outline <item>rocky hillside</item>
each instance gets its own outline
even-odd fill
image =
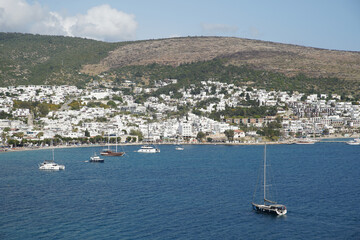
[[[247,65],[255,69],[277,72],[285,74],[287,76],[293,76],[302,73],[310,77],[334,77],[345,80],[353,80],[360,81],[360,52],[353,52],[326,50],[300,46],[268,42],[238,38],[220,37],[189,37],[185,38],[177,38],[134,42],[120,47],[110,52],[109,56],[101,60],[99,64],[85,65],[82,70],[86,74],[98,74],[104,71],[130,65],[145,65],[155,63],[164,65],[179,66],[180,64],[211,60],[215,58],[219,58],[226,59],[228,64],[237,65]]]
[[[27,84],[69,84],[83,86],[92,79],[96,79],[98,74],[105,72],[111,72],[114,80],[126,77],[141,76],[136,83],[158,77],[171,77],[170,74],[179,78],[185,75],[179,71],[186,71],[187,80],[200,74],[206,79],[218,75],[218,79],[232,78],[243,79],[258,79],[254,82],[262,82],[263,86],[270,86],[268,81],[283,80],[282,86],[288,84],[292,77],[301,75],[307,78],[307,89],[311,89],[311,82],[326,78],[330,78],[337,83],[332,90],[340,88],[358,91],[351,84],[356,81],[356,86],[360,86],[360,52],[335,51],[285,44],[238,38],[220,37],[190,37],[115,43],[109,43],[79,38],[56,36],[48,36],[14,33],[0,33],[0,86]],[[150,66],[155,63],[161,67],[156,68],[156,76],[145,66]],[[229,69],[224,72],[224,67],[228,66],[240,67],[243,69]],[[261,79],[263,75],[270,75],[281,74],[266,79]],[[185,69],[180,67],[185,64],[193,64]],[[297,79],[297,84],[301,84],[303,77]],[[317,87],[325,82],[318,81]],[[179,68],[178,74],[173,72]],[[165,67],[172,66],[173,70]],[[222,65],[215,65],[220,61]],[[272,86],[281,86],[278,83]]]

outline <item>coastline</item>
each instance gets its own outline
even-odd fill
[[[163,142],[161,143],[151,143],[149,144],[162,145],[215,145],[229,145],[233,146],[240,145],[264,145],[265,142],[211,142],[195,143],[183,142],[178,143],[174,142]],[[348,137],[332,135],[328,137],[320,137],[316,139],[322,142],[329,143],[333,142],[346,142],[350,139],[360,137],[360,135]],[[24,151],[28,151],[45,150],[53,148],[52,146],[45,146],[43,147],[19,147],[7,149],[6,151],[0,151],[0,155],[2,153],[19,152]],[[62,145],[54,146],[54,149],[77,148],[100,147],[114,146],[117,144],[85,144],[81,145]],[[267,146],[268,145],[290,144],[294,144],[297,139],[293,139],[291,140],[280,141],[272,142],[266,142]],[[142,142],[138,142],[134,143],[121,143],[117,146],[137,146],[146,144],[150,143]],[[339,139],[343,139],[342,141]]]

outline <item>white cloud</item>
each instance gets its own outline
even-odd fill
[[[209,24],[205,23],[201,25],[202,31],[206,34],[222,34],[235,33],[238,31],[238,27],[234,26],[232,26],[224,24]]]
[[[7,32],[20,32],[44,34],[74,36],[109,41],[134,40],[136,35],[137,23],[134,15],[125,13],[112,8],[108,5],[101,5],[89,9],[85,15],[80,14],[75,16],[68,17],[56,12],[52,12],[37,3],[29,4],[24,0],[0,0],[0,31]]]
[[[112,8],[108,5],[102,5],[89,9],[86,15],[79,15],[75,17],[74,23],[69,29],[72,34],[97,39],[106,39],[110,41],[117,41],[120,35],[123,40],[130,40],[135,38],[135,33],[137,26],[137,24],[135,20],[135,16],[117,10]]]

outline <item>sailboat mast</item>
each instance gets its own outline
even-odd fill
[[[52,159],[54,162],[54,145],[53,140],[51,140],[52,152]]]
[[[266,144],[265,142],[264,149],[264,191],[263,189],[264,193],[264,206],[266,203]]]

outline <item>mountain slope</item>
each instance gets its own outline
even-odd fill
[[[300,74],[302,78],[297,78],[297,84],[301,83],[302,79],[306,79],[307,89],[310,89],[313,79],[320,85],[325,83],[315,79],[331,78],[331,82],[337,83],[331,91],[341,88],[357,92],[357,88],[352,87],[353,81],[357,87],[360,82],[360,52],[336,51],[246,39],[225,37],[190,37],[114,43],[109,43],[86,39],[60,36],[48,36],[14,33],[0,33],[0,86],[27,84],[68,84],[82,86],[104,72],[109,72],[117,74],[111,80],[127,77],[146,76],[145,70],[150,73],[149,77],[140,77],[140,80],[148,80],[152,77],[168,77],[175,76],[179,78],[186,75],[186,79],[192,79],[196,76],[210,77],[217,75],[220,80],[225,77],[224,66],[235,66],[243,68],[231,70],[235,78],[244,78],[236,72],[243,72],[254,75],[262,81],[264,85],[269,86],[265,81],[283,81],[282,85],[291,84],[292,78]],[[156,67],[156,76],[153,72],[154,68],[145,68],[155,63],[163,67]],[[196,65],[179,68],[187,63]],[[126,75],[126,70],[136,74]],[[218,62],[222,62],[218,67],[214,68]],[[188,71],[185,75],[180,71]],[[266,79],[270,75],[274,77]],[[171,66],[170,70],[167,66]]]
[[[55,36],[46,36],[16,33],[0,33],[0,82],[1,86],[25,84],[64,84],[84,82],[88,77],[78,74],[83,64],[98,62],[109,54],[107,53],[125,43],[107,43],[91,40],[79,38]]]
[[[112,69],[132,65],[145,65],[155,63],[165,65],[178,66],[181,64],[194,62],[211,60],[215,58],[226,59],[229,64],[240,66],[245,65],[251,66],[252,68],[282,73],[288,76],[293,76],[302,73],[310,77],[334,77],[346,80],[360,80],[360,52],[335,51],[292,45],[237,38],[219,37],[189,37],[185,38],[178,38],[144,41],[122,46],[113,51],[98,64],[87,65],[83,67],[82,72],[89,74],[95,74]]]

